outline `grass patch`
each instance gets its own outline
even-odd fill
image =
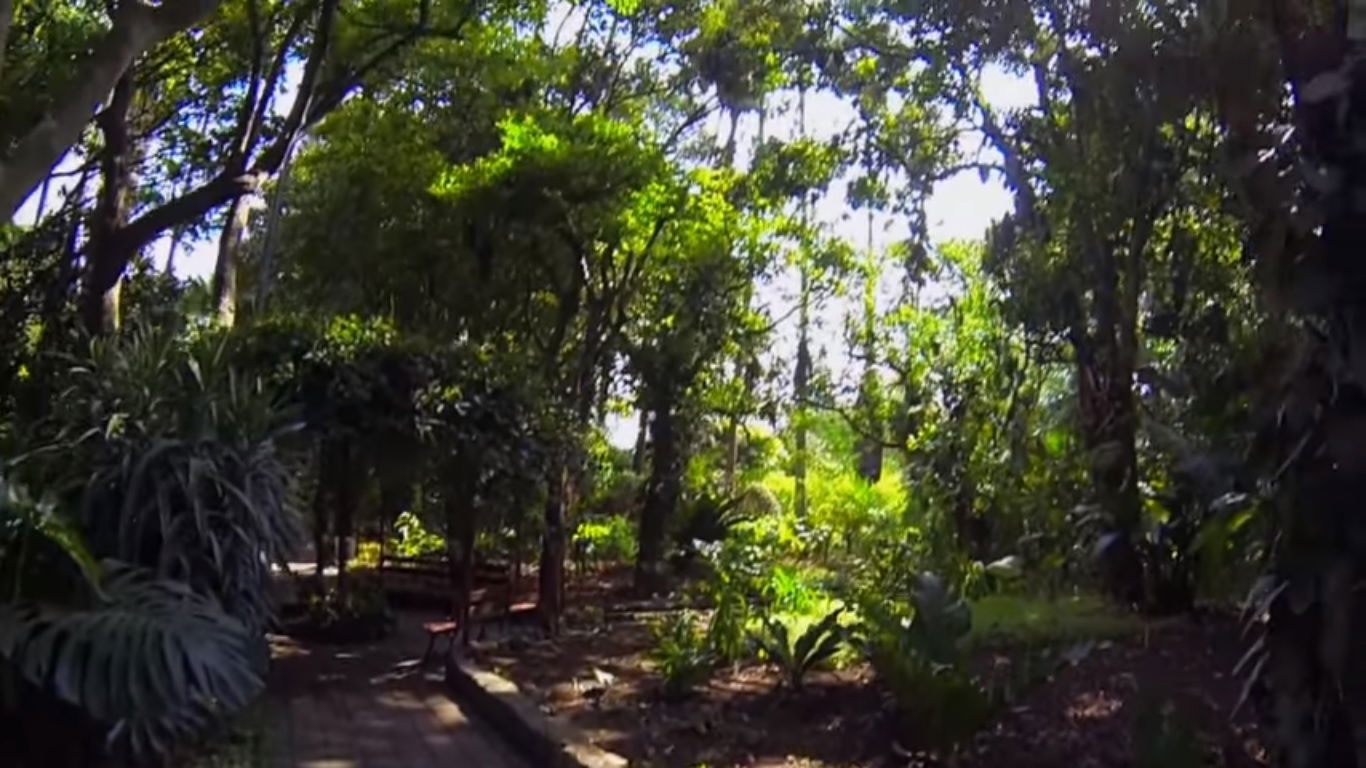
[[[1100,639],[1124,636],[1141,631],[1144,623],[1135,615],[1115,609],[1096,597],[1087,595],[1052,599],[1013,595],[992,595],[971,603],[972,629],[967,642],[972,646],[1046,645],[1090,639]]]

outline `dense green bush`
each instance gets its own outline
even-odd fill
[[[573,538],[576,556],[581,567],[599,568],[608,564],[629,562],[635,558],[638,544],[635,527],[630,519],[622,515],[604,517],[582,521],[575,531]]]
[[[750,651],[746,630],[754,611],[754,605],[761,593],[765,568],[764,556],[760,547],[741,529],[721,541],[703,545],[699,550],[707,567],[706,577],[697,587],[701,600],[712,608],[706,635],[708,646],[721,663],[731,663],[741,661]]]

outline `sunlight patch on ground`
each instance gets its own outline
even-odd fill
[[[1124,706],[1121,698],[1106,695],[1104,692],[1085,692],[1076,697],[1066,711],[1067,718],[1072,721],[1103,720],[1114,716]]]

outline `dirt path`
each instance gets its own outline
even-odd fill
[[[269,751],[271,768],[414,768],[466,766],[484,768],[522,768],[526,765],[484,724],[465,714],[447,695],[436,662],[424,672],[415,665],[427,643],[420,627],[423,616],[402,614],[397,632],[376,645],[345,646],[305,643],[279,636],[271,637],[273,660],[270,687],[272,726]]]

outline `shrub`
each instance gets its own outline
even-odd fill
[[[714,658],[707,644],[706,636],[698,630],[693,613],[685,611],[659,620],[651,627],[655,645],[650,654],[656,664],[663,679],[663,692],[666,698],[675,699],[685,697],[698,685],[707,679],[714,664]]]
[[[779,666],[784,676],[784,682],[796,691],[802,687],[806,675],[819,664],[831,658],[840,648],[844,640],[844,632],[838,621],[844,608],[837,608],[818,621],[808,624],[800,634],[795,633],[800,624],[786,622],[775,616],[765,620],[760,631],[753,634],[756,645],[769,661]]]
[[[628,518],[621,514],[582,522],[574,532],[573,541],[580,565],[598,568],[610,563],[629,562],[635,558],[638,544],[633,524]]]
[[[356,554],[350,563],[348,567],[353,568],[376,568],[380,565],[381,546],[379,541],[361,541],[357,546]]]
[[[71,716],[49,719],[43,726],[73,741],[96,729],[118,759],[157,761],[215,721],[246,705],[260,691],[268,653],[263,632],[273,619],[270,564],[284,560],[297,538],[294,503],[296,467],[287,448],[299,440],[294,414],[276,403],[268,378],[235,366],[236,337],[209,333],[187,339],[171,331],[135,328],[115,336],[93,340],[79,355],[47,357],[29,382],[47,406],[15,414],[5,441],[25,451],[7,465],[7,479],[42,492],[34,500],[11,486],[0,494],[0,578],[6,579],[0,604],[0,671],[24,691],[18,707],[0,690],[0,719],[21,719],[56,703]]]
[[[394,525],[399,537],[392,542],[392,549],[400,557],[411,558],[437,555],[446,552],[446,543],[443,537],[426,529],[419,518],[411,512],[403,512],[397,518]]]
[[[761,485],[755,484],[745,488],[738,494],[726,499],[704,493],[685,506],[680,517],[681,521],[674,534],[676,546],[685,558],[690,559],[698,555],[703,547],[724,540],[740,525],[766,515],[779,516],[782,510],[780,503],[770,490]]]
[[[314,592],[306,597],[304,616],[291,626],[290,631],[296,636],[333,643],[369,642],[383,638],[394,628],[395,621],[380,583],[374,579],[355,579],[344,596],[332,589],[322,593]]]
[[[737,531],[723,541],[700,546],[699,551],[708,566],[707,578],[701,583],[700,590],[705,601],[713,606],[706,636],[708,646],[719,662],[726,663],[739,661],[750,650],[746,630],[752,614],[751,602],[761,594],[765,564],[762,550],[752,541]]]
[[[783,565],[777,565],[771,569],[764,590],[764,596],[775,612],[808,615],[815,613],[827,596],[816,584],[812,572]]]
[[[950,747],[960,744],[983,726],[991,711],[991,701],[980,685],[961,666],[961,645],[971,628],[972,614],[967,604],[951,592],[941,578],[931,573],[914,575],[904,611],[889,605],[885,595],[872,595],[861,608],[866,653],[878,677],[891,693],[898,728],[925,746]]]

